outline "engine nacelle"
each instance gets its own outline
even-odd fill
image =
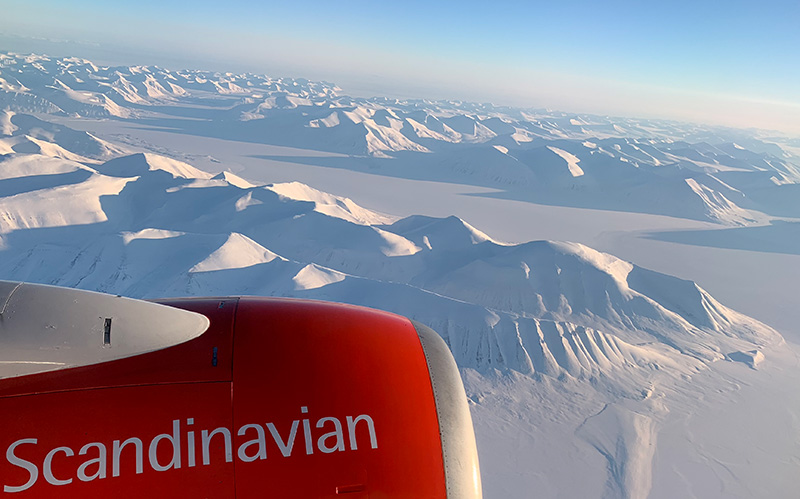
[[[355,306],[290,299],[246,298],[198,298],[146,302],[83,291],[28,284],[0,282],[0,454],[0,495],[31,497],[206,497],[481,498],[480,478],[473,428],[459,372],[445,342],[429,328],[396,315]]]

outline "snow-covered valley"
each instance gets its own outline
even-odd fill
[[[776,138],[743,131],[658,122],[507,109],[469,103],[357,99],[339,94],[335,85],[297,80],[153,68],[100,68],[87,61],[6,54],[0,60],[0,182],[0,278],[61,285],[143,298],[196,295],[290,296],[354,303],[396,312],[428,324],[445,338],[462,370],[475,420],[486,497],[792,497],[800,460],[800,398],[792,393],[800,374],[797,346],[771,327],[723,304],[684,273],[679,278],[646,268],[672,261],[700,248],[662,240],[699,227],[715,233],[775,228],[784,247],[800,249],[800,238],[791,236],[799,211],[800,160]],[[656,246],[644,262],[591,249],[595,242],[624,251]],[[739,248],[722,240],[719,251],[751,251],[755,263],[771,248]],[[744,268],[731,285],[747,286]],[[528,219],[529,209],[553,219]],[[798,253],[783,249],[781,257],[798,259]],[[788,283],[796,268],[785,269]]]

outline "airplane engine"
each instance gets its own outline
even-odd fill
[[[149,302],[72,289],[0,280],[0,496],[54,497],[363,498],[481,498],[480,476],[472,422],[458,370],[445,342],[429,328],[397,315],[349,305],[293,299],[241,297],[173,299]]]

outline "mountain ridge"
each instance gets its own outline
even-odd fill
[[[376,98],[366,99],[345,96],[334,84],[245,73],[238,74],[191,70],[172,71],[154,66],[103,67],[86,60],[6,53],[0,61],[0,106],[14,111],[149,122],[185,133],[320,150],[368,160],[347,162],[348,169],[381,161],[383,174],[502,188],[510,197],[540,203],[667,215],[733,226],[762,224],[771,216],[800,216],[800,204],[789,208],[780,200],[800,182],[800,159],[778,145],[723,127],[683,126],[669,121],[624,119],[536,110],[524,110],[474,103]],[[3,130],[11,130],[13,118],[3,118]],[[770,185],[762,182],[764,174],[775,179]]]

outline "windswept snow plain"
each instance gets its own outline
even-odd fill
[[[793,324],[789,286],[800,281],[800,239],[793,230],[800,215],[800,170],[789,139],[761,132],[495,107],[483,104],[351,98],[331,83],[147,67],[99,67],[86,60],[0,54],[0,183],[0,278],[70,286],[144,298],[212,294],[290,296],[354,303],[396,312],[430,325],[445,338],[461,368],[475,420],[486,497],[644,498],[795,497],[800,473],[800,362],[796,342],[800,329],[775,328],[726,306],[704,289],[704,278],[736,298],[765,295],[787,310],[772,325]],[[727,288],[746,287],[760,275],[759,288],[736,294]],[[768,248],[746,236],[768,231]]]

